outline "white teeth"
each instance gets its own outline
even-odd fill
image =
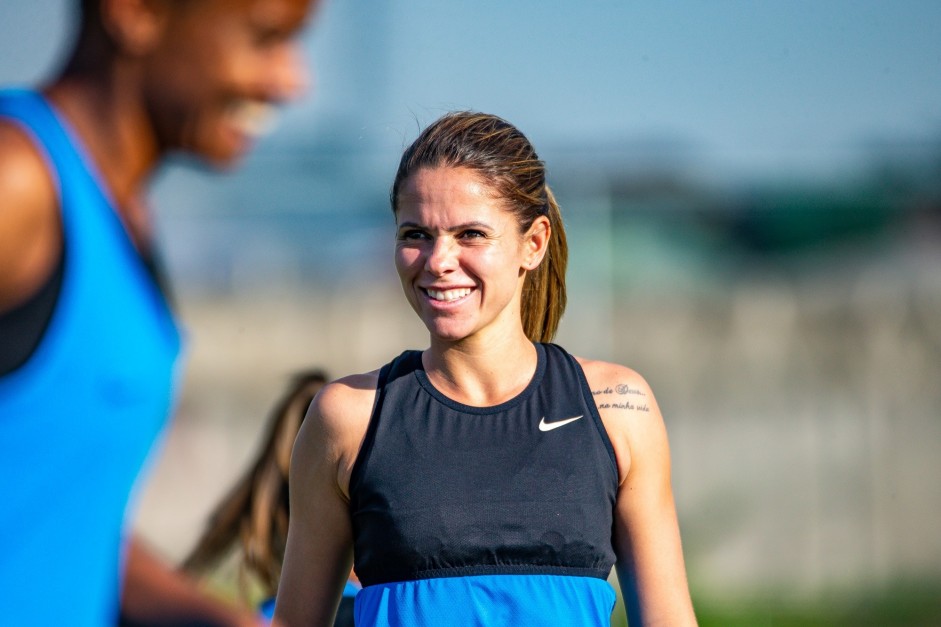
[[[230,105],[229,113],[234,123],[244,135],[256,138],[268,133],[274,126],[275,107],[270,104],[253,100],[242,100]]]
[[[450,302],[464,297],[471,293],[471,288],[460,288],[458,289],[445,290],[443,291],[430,289],[426,290],[428,295],[434,300]]]

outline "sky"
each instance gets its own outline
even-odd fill
[[[378,0],[326,0],[304,42],[314,77],[314,91],[286,111],[272,143],[341,130],[368,144],[400,148],[416,135],[417,129],[448,109],[475,109],[498,114],[517,124],[538,145],[593,145],[611,143],[673,142],[690,148],[715,168],[732,173],[816,172],[845,167],[867,141],[918,142],[941,139],[941,3],[934,0],[751,0],[675,0],[671,2],[516,0],[412,0],[395,3]],[[0,11],[0,82],[34,82],[52,71],[71,25],[71,0],[2,0]]]

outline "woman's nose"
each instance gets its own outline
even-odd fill
[[[297,42],[286,43],[275,52],[268,76],[268,89],[270,97],[277,102],[286,102],[297,98],[311,89],[312,79],[307,63]]]
[[[425,265],[427,270],[436,275],[441,275],[453,269],[457,266],[457,257],[458,249],[454,242],[449,238],[436,238],[427,256]]]

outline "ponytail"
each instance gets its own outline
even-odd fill
[[[521,315],[525,334],[533,342],[549,342],[554,338],[567,303],[565,276],[567,267],[567,241],[558,204],[550,188],[546,184],[545,189],[547,200],[545,213],[550,223],[550,235],[547,252],[539,266],[527,274],[522,297]]]

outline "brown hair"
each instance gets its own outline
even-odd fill
[[[402,155],[390,195],[393,212],[397,211],[399,190],[406,179],[421,167],[461,167],[473,170],[484,180],[496,197],[504,201],[517,219],[521,233],[525,233],[540,214],[548,217],[551,230],[549,248],[541,264],[528,273],[525,281],[521,314],[525,333],[533,341],[552,341],[566,305],[565,275],[567,263],[567,244],[559,207],[546,181],[545,167],[529,140],[514,126],[497,116],[474,112],[453,112],[445,115],[426,128]]]
[[[264,594],[269,597],[276,592],[283,562],[288,526],[288,482],[291,453],[296,436],[311,401],[327,381],[326,375],[317,369],[298,373],[275,406],[270,416],[266,436],[252,466],[215,508],[202,535],[183,563],[183,569],[193,573],[206,573],[216,566],[237,547],[239,564],[239,587],[243,597],[248,597],[247,579],[250,574],[261,587]]]

